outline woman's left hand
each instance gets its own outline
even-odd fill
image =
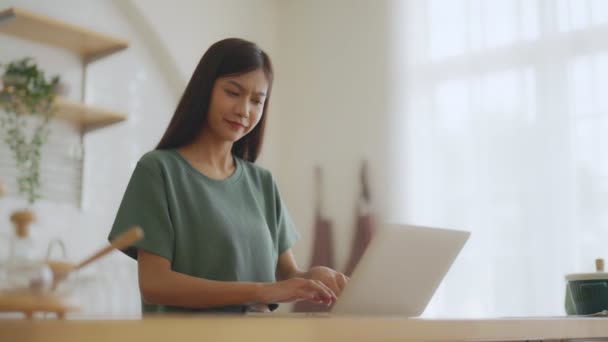
[[[338,272],[327,267],[320,266],[316,266],[311,268],[306,274],[306,278],[320,281],[328,287],[339,297],[342,291],[350,279],[346,276],[340,272]]]

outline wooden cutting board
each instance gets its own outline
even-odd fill
[[[0,312],[22,312],[28,318],[33,318],[34,313],[40,312],[43,313],[55,313],[59,319],[65,318],[65,313],[73,311],[78,311],[77,307],[68,304],[64,299],[57,295],[50,293],[34,293],[30,291],[22,290],[13,290],[11,291],[0,291]]]

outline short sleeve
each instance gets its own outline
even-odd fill
[[[174,231],[170,217],[164,181],[159,171],[139,162],[134,170],[124,195],[108,238],[110,240],[135,225],[140,226],[144,232],[144,238],[123,252],[132,258],[137,260],[137,248],[160,256],[172,261],[174,252]]]
[[[280,255],[284,252],[292,247],[299,238],[299,235],[284,203],[280,195],[280,193],[276,184],[273,180],[276,213],[278,249],[278,255]]]

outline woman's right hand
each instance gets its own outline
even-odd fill
[[[318,304],[323,303],[329,306],[334,303],[337,297],[334,292],[320,281],[301,278],[291,278],[291,279],[270,283],[265,283],[261,285],[259,296],[260,298],[259,302],[264,303],[283,303],[294,302],[302,300],[306,300]]]

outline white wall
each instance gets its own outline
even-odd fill
[[[369,159],[373,198],[378,210],[382,211],[387,156],[386,149],[386,129],[388,113],[390,72],[389,67],[389,24],[388,1],[343,0],[329,1],[318,0],[306,1],[277,1],[279,8],[280,48],[275,60],[277,72],[276,92],[274,96],[280,97],[281,104],[280,113],[272,113],[281,117],[280,138],[280,185],[286,201],[302,236],[294,251],[300,265],[305,266],[309,264],[314,221],[313,190],[313,166],[318,163],[323,168],[324,180],[323,198],[324,214],[333,221],[335,231],[337,268],[345,267],[350,250],[355,223],[355,204],[360,191],[359,170],[363,158]]]

